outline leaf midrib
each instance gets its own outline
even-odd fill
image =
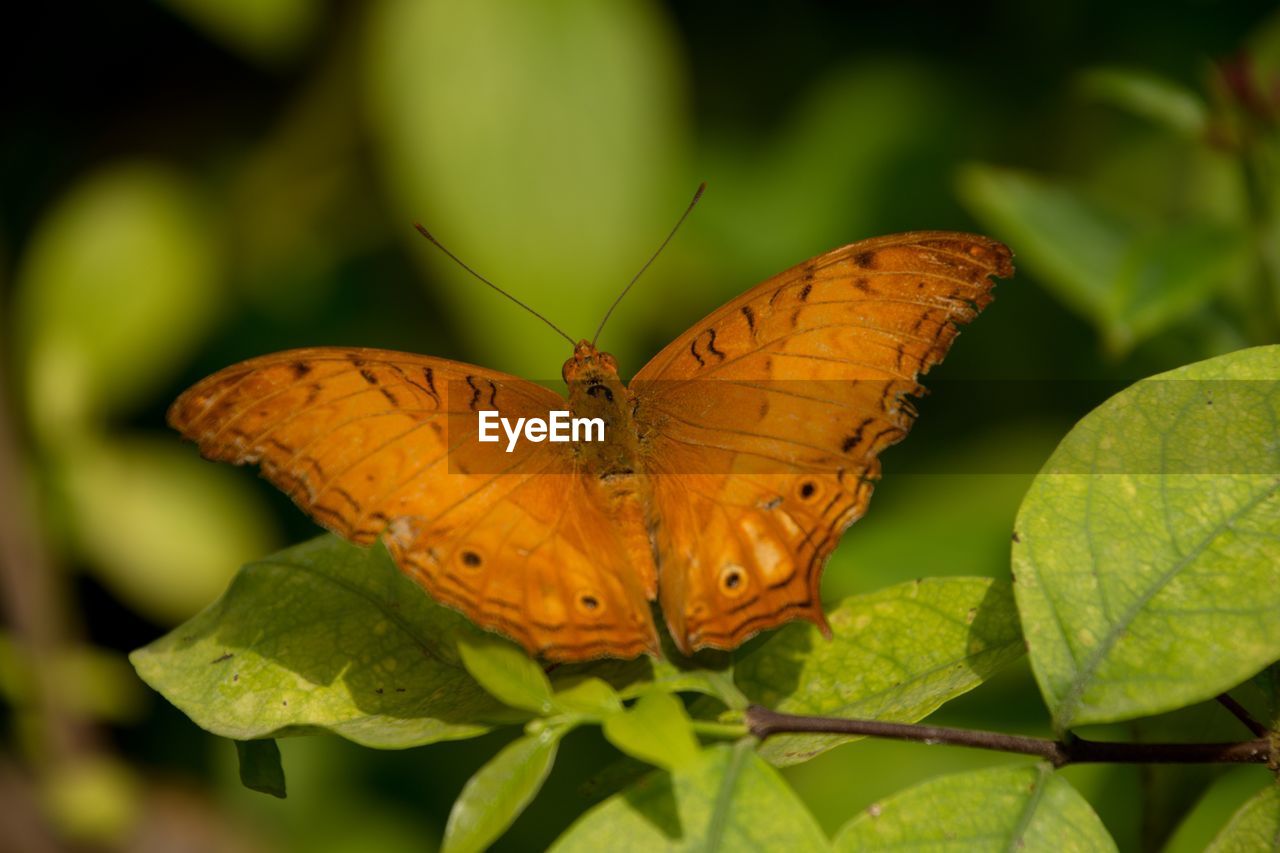
[[[1274,483],[1260,490],[1258,494],[1209,530],[1193,548],[1177,560],[1129,606],[1104,635],[1101,641],[1072,680],[1055,717],[1060,730],[1065,730],[1069,727],[1083,693],[1100,665],[1141,610],[1176,576],[1203,553],[1211,543],[1224,533],[1232,529],[1232,524],[1269,497],[1274,488]],[[1164,491],[1164,477],[1160,487]]]

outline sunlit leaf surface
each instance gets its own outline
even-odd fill
[[[696,763],[678,772],[656,771],[582,815],[553,847],[553,851],[610,851],[705,850],[727,772],[732,768],[736,775],[729,786],[727,807],[721,811],[723,823],[714,828],[723,850],[767,850],[814,851],[827,849],[829,843],[815,821],[777,771],[750,750],[735,757],[732,748],[722,745],[707,749]]]
[[[308,729],[324,729],[369,746],[398,748],[477,735],[487,730],[484,721],[502,709],[466,672],[453,647],[458,635],[478,631],[459,614],[435,604],[396,568],[380,545],[365,551],[327,535],[244,567],[222,598],[190,621],[130,656],[141,677],[201,726],[217,734],[240,740],[292,733]]]
[[[1207,848],[1212,853],[1256,853],[1280,850],[1280,787],[1273,784],[1266,787],[1242,806]]]
[[[1044,765],[994,768],[940,777],[901,792],[875,804],[846,824],[836,837],[834,847],[837,851],[926,850],[938,853],[969,851],[1025,851],[1029,853],[1101,853],[1118,849],[1087,801],[1071,785]]]
[[[1035,481],[1019,512],[1013,554],[1017,599],[1037,680],[1059,728],[1155,714],[1207,699],[1247,679],[1280,655],[1280,347],[1261,347],[1190,365],[1137,383],[1101,405],[1068,434]]]
[[[928,715],[946,701],[972,689],[1006,664],[1024,654],[1010,588],[1004,583],[982,578],[948,578],[905,583],[878,592],[849,598],[827,613],[834,637],[828,642],[810,623],[791,623],[739,658],[735,670],[738,686],[755,704],[790,713],[914,722]],[[779,735],[766,740],[760,752],[775,764],[801,762],[849,739],[827,735]]]

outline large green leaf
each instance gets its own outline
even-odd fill
[[[1066,302],[1095,322],[1112,352],[1123,353],[1141,340],[1190,315],[1242,271],[1248,260],[1246,236],[1238,229],[1196,219],[1165,223],[1151,213],[1148,221],[1135,221],[1068,184],[1011,170],[972,165],[961,174],[961,194],[1001,237],[1017,247],[1022,263]]]
[[[716,849],[708,840],[709,833],[718,840],[720,849],[810,851],[827,849],[828,843],[816,821],[777,772],[750,750],[736,752],[726,745],[706,749],[698,761],[679,772],[656,771],[585,813],[553,846],[553,851],[640,851]],[[720,812],[720,820],[714,820],[722,791],[727,793],[727,807]]]
[[[1266,787],[1242,806],[1207,848],[1210,853],[1262,853],[1266,851],[1280,851],[1280,786],[1272,784]]]
[[[244,567],[220,600],[172,632],[130,655],[140,676],[199,725],[213,733],[240,740],[287,734],[310,729],[326,729],[361,744],[383,748],[400,748],[481,734],[503,709],[466,673],[453,647],[458,636],[478,632],[464,617],[435,603],[397,569],[381,545],[365,550],[326,535]]]
[[[1115,851],[1116,845],[1087,801],[1070,784],[1044,764],[993,768],[945,776],[927,781],[876,803],[844,826],[837,835],[833,847],[839,851],[883,850],[982,851]]]
[[[827,615],[834,635],[829,642],[810,624],[793,622],[738,659],[735,670],[738,686],[754,702],[782,712],[914,722],[928,715],[944,702],[970,690],[1024,652],[1011,592],[1007,584],[984,578],[946,578],[907,582],[870,594],[848,598]],[[776,765],[801,762],[851,738],[826,735],[779,735],[766,740],[760,752]]]
[[[470,853],[483,850],[503,833],[536,795],[551,769],[563,731],[553,727],[544,727],[510,743],[471,777],[454,803],[446,828],[442,849],[446,853]]]
[[[1259,347],[1191,365],[1137,383],[1098,407],[1069,433],[1037,477],[1019,512],[1013,549],[1015,589],[1035,675],[1059,729],[1149,715],[1208,699],[1253,675],[1280,656],[1280,409],[1280,347]]]
[[[672,183],[683,146],[673,39],[656,5],[638,0],[551,0],[534,4],[498,0],[382,0],[371,8],[365,52],[374,143],[404,235],[425,262],[445,274],[436,288],[452,300],[462,335],[483,339],[495,367],[547,379],[568,354],[565,344],[524,313],[481,288],[413,232],[410,223],[420,219],[469,264],[538,309],[575,337],[589,336],[612,299],[674,221],[694,184]]]

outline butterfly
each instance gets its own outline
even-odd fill
[[[924,393],[916,379],[944,358],[959,330],[991,302],[992,278],[1012,275],[1011,252],[997,240],[969,234],[925,231],[868,239],[817,256],[746,291],[689,328],[624,384],[614,357],[582,339],[563,366],[567,398],[531,381],[453,360],[374,349],[325,347],[298,349],[254,358],[215,373],[183,393],[169,409],[169,422],[211,459],[255,465],[319,524],[361,546],[383,541],[398,566],[434,598],[550,661],[660,654],[654,599],[675,645],[685,654],[704,648],[732,649],[760,631],[802,618],[829,634],[818,593],[824,565],[844,530],[864,513],[880,472],[879,453],[905,436],[917,414],[909,398]],[[488,411],[515,423],[559,410],[603,422],[603,441],[481,441],[480,412]]]

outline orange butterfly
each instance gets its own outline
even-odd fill
[[[757,286],[705,317],[659,353],[626,386],[612,356],[581,340],[563,368],[568,400],[532,382],[475,366],[432,357],[371,349],[307,348],[255,358],[217,372],[185,392],[169,410],[169,421],[212,459],[259,464],[263,474],[323,526],[363,546],[382,537],[398,565],[433,597],[550,660],[571,661],[659,652],[651,601],[657,597],[669,632],[680,649],[733,648],[758,632],[801,617],[828,631],[819,598],[819,576],[843,530],[864,513],[880,469],[877,454],[905,436],[916,414],[906,396],[923,393],[916,378],[943,359],[958,331],[991,301],[992,277],[1013,272],[1009,249],[988,237],[946,232],[916,232],[861,241],[816,257]],[[479,441],[478,411],[493,411],[507,419],[546,417],[554,409],[604,421],[604,441],[495,443]]]

